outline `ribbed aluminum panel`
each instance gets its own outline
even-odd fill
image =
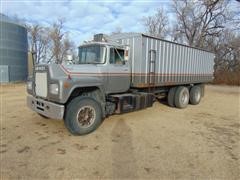
[[[180,84],[199,83],[208,82],[213,79],[214,65],[214,60],[215,54],[199,49],[156,38],[142,34],[134,33],[124,33],[122,34],[111,37],[118,40],[123,43],[122,44],[130,46],[130,62],[132,70],[132,87],[148,87],[152,80],[152,76],[154,76],[154,86],[173,85]],[[155,66],[155,75],[151,75],[150,73],[153,69],[152,65],[150,62],[150,54],[151,50],[156,52]]]

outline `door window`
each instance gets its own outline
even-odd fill
[[[110,64],[116,64],[123,65],[125,61],[124,60],[124,50],[122,49],[111,48],[110,51]]]

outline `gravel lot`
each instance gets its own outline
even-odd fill
[[[240,153],[240,88],[223,86],[207,86],[205,96],[200,105],[195,106],[189,105],[188,108],[182,110],[168,107],[164,101],[160,103],[156,102],[153,107],[140,111],[122,115],[115,115],[107,118],[95,132],[86,136],[73,136],[65,129],[63,121],[44,119],[27,108],[25,104],[26,93],[24,84],[1,85],[1,142],[0,146],[1,164],[1,179],[13,179],[17,178],[30,179],[43,179],[47,178],[54,179],[68,179],[72,178],[93,179],[99,178],[104,179],[160,179],[240,179]]]

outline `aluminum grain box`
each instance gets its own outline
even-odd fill
[[[131,85],[133,87],[137,87],[139,88],[153,86],[160,86],[175,85],[197,83],[203,83],[207,82],[212,81],[213,77],[214,67],[214,59],[215,55],[207,51],[172,42],[164,40],[154,37],[143,34],[135,33],[123,33],[121,34],[114,35],[110,37],[121,44],[130,46],[129,62],[130,62],[132,72]]]

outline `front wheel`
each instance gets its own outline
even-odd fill
[[[102,121],[102,112],[100,104],[94,99],[90,97],[78,97],[74,99],[67,105],[67,107],[66,114],[64,119],[65,125],[70,132],[75,135],[82,135],[87,134],[93,131],[98,128]]]

